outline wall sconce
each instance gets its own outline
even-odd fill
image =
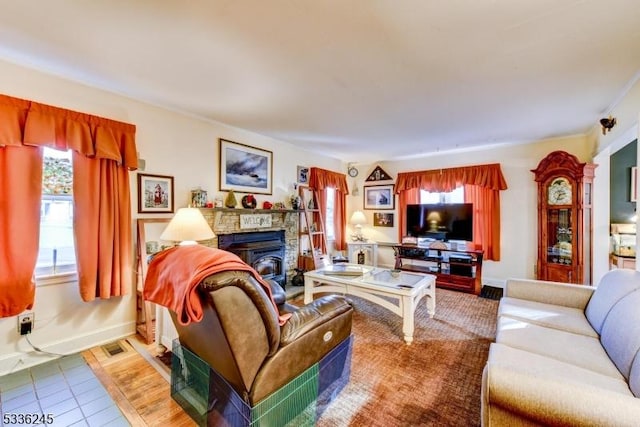
[[[610,115],[608,118],[604,118],[600,119],[600,123],[602,127],[602,134],[605,135],[615,126],[617,122],[615,118]]]

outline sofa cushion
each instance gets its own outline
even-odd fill
[[[499,317],[495,342],[548,357],[605,375],[622,380],[622,376],[608,356],[597,338],[544,327],[523,321],[507,317]]]
[[[597,333],[601,334],[604,322],[612,307],[623,297],[640,288],[640,273],[634,270],[624,269],[615,269],[606,273],[601,279],[596,291],[591,298],[586,308],[585,313],[588,320]]]
[[[578,308],[584,311],[596,288],[589,286],[554,282],[529,279],[523,279],[509,278],[506,283],[505,293],[504,296],[519,299],[567,307]]]
[[[636,355],[632,364],[629,380],[629,386],[631,390],[635,397],[640,397],[640,350]]]
[[[625,378],[629,378],[632,364],[640,348],[640,289],[626,296],[620,300],[613,306],[605,320],[602,329],[601,341],[603,346],[611,359]]]
[[[488,362],[493,365],[500,365],[516,371],[541,378],[546,378],[563,382],[568,382],[603,389],[627,395],[631,395],[628,385],[622,378],[615,378],[605,375],[548,357],[493,342],[490,347]]]
[[[598,338],[598,334],[593,329],[584,315],[584,311],[579,309],[507,297],[503,297],[500,302],[498,315],[526,321],[530,323],[574,333]]]

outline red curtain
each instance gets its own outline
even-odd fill
[[[0,170],[1,186],[24,187],[19,191],[2,191],[0,206],[3,220],[0,227],[6,227],[14,219],[19,222],[21,235],[19,246],[9,235],[0,234],[0,246],[4,255],[2,262],[10,263],[16,271],[14,277],[30,277],[28,284],[20,284],[11,278],[11,292],[0,295],[0,306],[4,307],[16,295],[25,294],[29,300],[16,314],[33,304],[33,272],[38,249],[39,216],[42,187],[42,172],[41,147],[49,147],[64,150],[73,149],[74,179],[74,226],[80,293],[84,301],[126,294],[131,287],[132,267],[130,196],[128,170],[137,168],[134,125],[29,101],[0,95],[0,148],[3,166]],[[23,160],[19,169],[9,163],[6,145],[17,147],[16,151],[35,152],[39,154],[20,154],[31,159]],[[5,269],[0,269],[0,286],[5,287]],[[20,214],[22,203],[28,203],[26,210],[37,214]],[[24,244],[26,238],[36,244]],[[34,261],[18,262],[15,258]]]
[[[335,189],[334,209],[335,244],[336,250],[345,250],[346,246],[345,232],[346,226],[346,197],[349,193],[345,174],[335,172],[315,167],[311,167],[309,177],[309,189],[322,193],[322,197],[318,197],[320,201],[320,213],[323,217],[323,223],[326,223],[326,191],[327,187]]]
[[[474,208],[473,217],[473,242],[476,246],[484,251],[484,258],[497,261],[500,261],[500,198],[499,191],[485,187],[470,185],[465,185],[464,189],[465,203],[473,203]]]
[[[405,206],[409,203],[417,203],[416,195],[407,191],[417,190],[419,199],[419,189],[434,192],[448,192],[464,184],[465,190],[465,200],[474,204],[474,242],[484,250],[485,259],[500,261],[500,204],[499,191],[507,189],[507,185],[499,164],[482,165],[412,172],[399,173],[396,185],[396,193],[400,195],[400,225],[404,228]],[[404,229],[400,228],[401,237]],[[403,204],[403,197],[406,199]]]
[[[402,237],[406,235],[406,205],[411,204],[416,204],[420,203],[420,188],[412,188],[404,190],[399,193],[398,202],[399,206],[398,213],[399,219],[398,224],[399,242],[402,242]]]
[[[334,207],[334,220],[335,228],[334,232],[335,238],[335,249],[338,251],[343,251],[347,250],[346,239],[346,195],[337,189],[335,190]]]
[[[322,228],[325,230],[325,234],[321,235],[314,235],[312,236],[314,248],[320,248],[322,254],[327,254],[326,224],[326,220],[325,215],[326,215],[327,199],[327,189],[325,188],[321,190],[313,190],[316,196],[315,198],[318,202],[318,212],[313,212],[313,221],[316,223],[322,222],[326,226]]]
[[[42,151],[36,147],[23,146],[22,139],[24,126],[30,103],[25,100],[0,95],[0,317],[13,316],[33,307],[35,288],[33,273],[36,265],[39,238],[40,200],[42,189]]]

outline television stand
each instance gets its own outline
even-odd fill
[[[436,286],[439,287],[471,293],[478,295],[481,289],[481,277],[483,250],[439,249],[416,245],[402,244],[393,246],[395,257],[395,268],[407,271],[412,271],[432,274],[436,276]]]

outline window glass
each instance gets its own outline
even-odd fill
[[[420,203],[423,204],[448,203],[464,203],[464,187],[460,186],[450,192],[429,192],[422,190],[420,192]]]
[[[326,190],[327,196],[327,203],[325,215],[326,220],[325,229],[326,236],[327,240],[335,240],[334,210],[335,202],[335,189],[330,188]]]
[[[76,271],[76,265],[73,228],[73,214],[72,183],[73,177],[70,151],[59,151],[45,148],[43,163],[43,188],[41,205],[40,236],[39,249],[35,272],[36,276],[51,275]]]

